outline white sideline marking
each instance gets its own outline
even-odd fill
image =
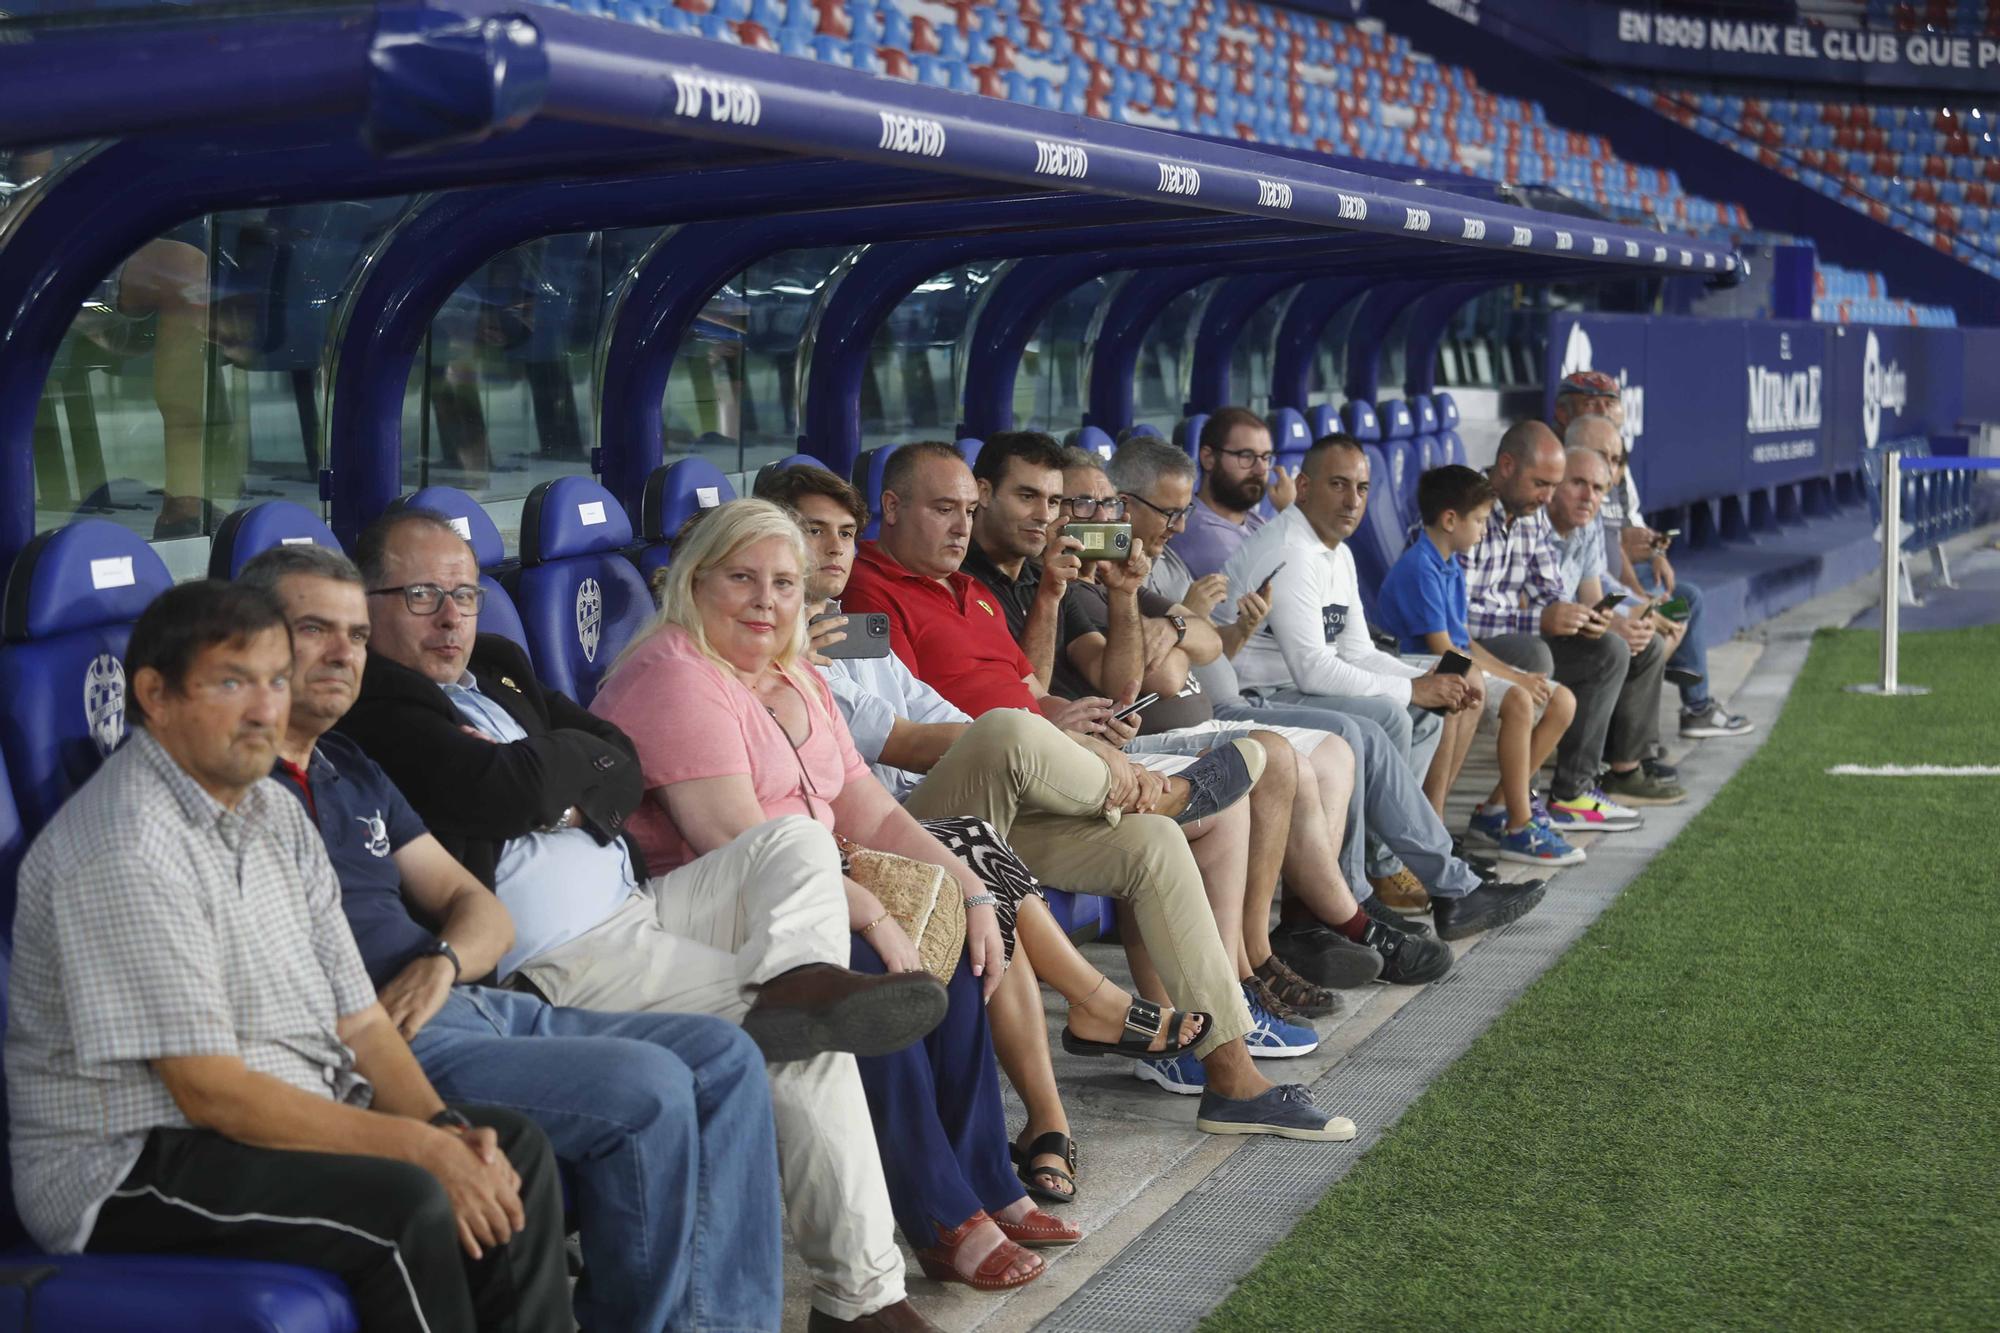
[[[1845,764],[1833,766],[1825,771],[1830,775],[1876,777],[1991,777],[2000,776],[2000,766],[1974,766],[1902,765],[1866,766]]]

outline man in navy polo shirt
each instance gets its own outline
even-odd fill
[[[507,909],[438,843],[384,773],[351,740],[328,729],[352,706],[365,664],[369,619],[360,573],[342,554],[319,546],[281,546],[247,565],[241,579],[270,590],[284,606],[296,646],[291,711],[273,776],[301,800],[321,833],[340,883],[343,910],[380,999],[442,1097],[516,1109],[539,1123],[574,1176],[586,1271],[575,1292],[576,1317],[586,1329],[779,1328],[782,1304],[777,1159],[770,1097],[762,1053],[739,1026],[711,1016],[675,1014],[612,1014],[553,1007],[528,994],[471,984],[489,977],[515,934]]]

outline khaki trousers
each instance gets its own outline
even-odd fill
[[[919,819],[968,814],[990,823],[1039,878],[1058,887],[1117,898],[1127,906],[1175,1006],[1210,1013],[1215,1021],[1194,1053],[1204,1058],[1220,1045],[1248,1034],[1251,1024],[1236,972],[1223,946],[1193,856],[1179,827],[1162,815],[1107,815],[1103,807],[1111,785],[1103,762],[1044,719],[1023,710],[994,710],[980,717],[940,760],[904,803]]]
[[[728,844],[648,883],[594,929],[531,960],[519,969],[552,1004],[601,1010],[705,1013],[740,1021],[751,1003],[745,989],[803,964],[849,962],[850,937],[838,849],[830,832],[812,819],[793,814],[757,825]],[[894,1239],[894,1221],[865,1095],[852,1055],[832,1053],[769,1067],[782,1184],[792,1237],[812,1278],[814,1307],[838,1319],[853,1320],[904,1299],[904,1261]]]

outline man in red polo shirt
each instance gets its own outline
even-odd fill
[[[1027,817],[1016,821],[1008,833],[1014,849],[1038,876],[1052,883],[1119,898],[1127,903],[1166,990],[1178,1008],[1212,1014],[1211,1026],[1194,1049],[1204,1076],[1197,1126],[1215,1134],[1263,1133],[1316,1141],[1346,1140],[1355,1134],[1353,1122],[1318,1111],[1304,1085],[1273,1085],[1258,1072],[1243,1038],[1253,1027],[1235,971],[1210,912],[1201,879],[1180,829],[1163,815],[1127,814],[1115,824]],[[1034,709],[1065,726],[1074,720],[1037,682],[990,593],[958,569],[968,548],[979,494],[970,471],[952,445],[924,442],[899,448],[885,469],[880,539],[862,545],[842,603],[846,613],[881,611],[890,617],[892,647],[912,672],[966,712],[976,715],[1000,706]]]

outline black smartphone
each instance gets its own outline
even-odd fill
[[[813,617],[809,625],[845,614],[848,618],[844,639],[818,651],[822,657],[834,660],[855,659],[861,660],[886,658],[891,651],[889,622],[886,613],[846,613],[835,610]]]
[[[1142,710],[1157,702],[1161,696],[1155,692],[1141,696],[1132,703],[1112,713],[1112,721],[1123,721]]]
[[[1109,559],[1123,561],[1131,552],[1132,531],[1130,523],[1086,522],[1073,522],[1062,526],[1061,535],[1077,539],[1081,546],[1076,555],[1083,561]]]
[[[1669,545],[1682,534],[1680,529],[1671,529],[1655,534],[1651,543],[1654,549],[1663,549]]]
[[[1435,669],[1436,674],[1450,676],[1464,676],[1472,665],[1472,660],[1469,656],[1453,651],[1448,651],[1442,655]]]
[[[1281,561],[1267,576],[1260,585],[1260,591],[1270,588],[1278,574],[1286,567],[1287,561]]]
[[[1598,601],[1593,609],[1597,614],[1607,614],[1627,600],[1627,594],[1619,592],[1607,594]]]

